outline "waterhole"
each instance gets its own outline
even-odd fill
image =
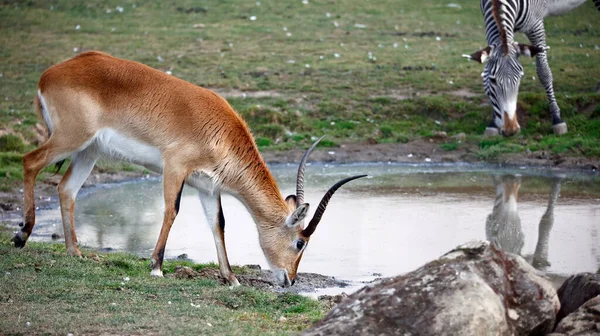
[[[320,224],[310,241],[299,267],[299,271],[323,274],[358,283],[379,277],[392,276],[408,272],[440,256],[458,245],[473,240],[490,240],[508,251],[522,256],[535,267],[558,279],[577,272],[597,271],[600,266],[600,175],[527,168],[504,168],[462,165],[443,166],[395,165],[388,164],[334,165],[317,164],[308,166],[306,173],[306,201],[312,204],[312,212],[329,186],[347,176],[364,173],[369,174],[369,178],[354,181],[341,188],[331,201]],[[75,213],[77,235],[82,245],[98,248],[130,251],[143,256],[150,256],[160,230],[164,206],[160,178],[94,188],[79,196]],[[194,189],[185,187],[180,211],[168,239],[166,257],[171,258],[184,254],[196,262],[216,262],[216,252],[211,232],[206,222],[200,202]],[[264,268],[268,267],[259,245],[255,224],[243,205],[233,197],[224,196],[223,207],[226,221],[225,236],[228,254],[231,264],[259,264]],[[49,240],[52,233],[62,233],[59,209],[43,210],[38,225],[34,231],[36,240]],[[271,168],[284,197],[294,192],[296,165],[278,165]]]

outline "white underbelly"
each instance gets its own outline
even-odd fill
[[[142,165],[150,169],[158,172],[162,172],[163,163],[161,151],[158,148],[127,136],[110,128],[103,128],[96,135],[96,144],[99,151],[104,155],[117,160],[123,160]]]
[[[581,5],[587,1],[585,0],[550,0],[546,2],[546,10],[547,8],[546,16],[553,16],[562,15],[567,13],[573,10]]]
[[[95,139],[95,144],[98,151],[101,155],[109,157],[116,160],[123,160],[144,166],[158,173],[162,173],[163,166],[162,153],[158,148],[133,138],[129,137],[110,128],[104,128],[97,133]],[[186,178],[186,183],[195,188],[213,194],[219,193],[221,188],[219,184],[209,171],[200,171],[196,171]]]
[[[210,194],[219,194],[221,190],[220,186],[216,179],[208,172],[201,171],[197,171],[189,175],[186,179],[186,183],[190,186],[202,191],[206,192]]]

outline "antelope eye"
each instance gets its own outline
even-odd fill
[[[302,250],[302,249],[305,245],[305,241],[301,240],[297,240],[296,243],[296,247],[298,250]]]

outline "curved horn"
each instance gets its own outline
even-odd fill
[[[343,185],[353,180],[364,177],[369,175],[358,175],[356,176],[350,177],[342,180],[333,185],[326,193],[323,197],[313,217],[306,228],[302,232],[302,236],[308,237],[313,234],[322,217],[323,214],[331,198],[336,191]]]
[[[313,143],[311,147],[307,150],[303,156],[299,165],[297,176],[296,197],[296,203],[297,207],[304,203],[304,171],[306,166],[306,162],[308,157],[312,151],[317,145],[325,136],[322,136]]]

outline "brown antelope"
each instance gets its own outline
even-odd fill
[[[80,256],[74,225],[74,210],[76,195],[100,156],[128,160],[162,173],[165,209],[162,227],[152,258],[152,276],[161,277],[164,252],[169,232],[177,214],[184,183],[197,189],[208,221],[213,232],[221,274],[231,285],[240,285],[229,265],[224,240],[224,219],[221,203],[221,193],[226,192],[236,197],[245,205],[256,222],[261,247],[280,285],[288,286],[294,283],[301,257],[334,192],[343,184],[366,175],[354,176],[341,180],[327,191],[308,225],[304,228],[304,220],[310,205],[304,202],[304,171],[307,157],[320,139],[304,154],[298,170],[296,195],[291,195],[284,199],[260,154],[246,124],[225,100],[212,91],[194,85],[139,63],[116,58],[102,52],[86,52],[46,70],[41,77],[34,103],[37,113],[43,117],[49,132],[49,139],[38,148],[24,155],[24,223],[13,239],[15,246],[23,248],[35,225],[34,182],[41,169],[70,157],[72,162],[58,186],[67,253]]]

